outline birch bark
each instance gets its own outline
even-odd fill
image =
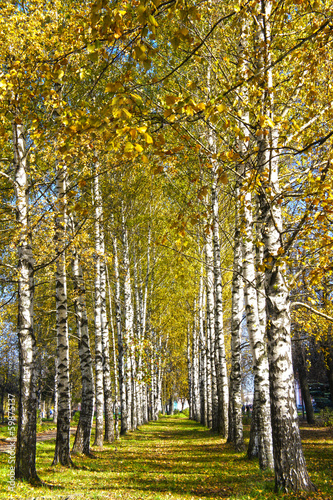
[[[112,296],[110,282],[109,278],[108,267],[106,267],[106,272],[108,288],[109,300],[109,306],[110,324],[111,330],[112,348],[112,352],[114,380],[114,402],[115,424],[115,436],[118,441],[119,437],[119,407],[118,403],[119,395],[118,381],[117,372],[117,357],[115,339],[115,335],[113,319],[112,306],[112,302],[111,298]]]
[[[198,300],[199,308],[199,351],[200,355],[199,364],[199,373],[200,395],[200,420],[203,426],[207,426],[207,402],[206,398],[207,392],[207,367],[206,346],[206,342],[204,324],[204,317],[203,319],[204,311],[204,285],[203,274],[204,270],[202,265],[200,276],[199,293],[199,302]]]
[[[28,194],[27,163],[27,154],[25,133],[23,125],[16,120],[13,124],[13,137],[15,178],[14,182],[16,201],[16,218],[19,228],[18,257],[18,330],[19,352],[19,375],[20,385],[18,409],[18,424],[16,450],[15,479],[23,479],[32,482],[39,482],[36,470],[36,429],[37,407],[36,376],[36,346],[33,322],[34,278],[34,262],[32,250],[29,238],[29,224],[28,213],[29,209]]]
[[[272,437],[270,416],[269,373],[264,325],[259,318],[259,305],[261,313],[261,320],[263,320],[262,303],[264,295],[258,296],[259,292],[257,288],[258,280],[255,257],[253,217],[252,213],[254,209],[252,200],[251,185],[251,178],[252,164],[248,160],[250,137],[248,104],[249,100],[247,87],[245,83],[239,90],[239,127],[242,133],[238,141],[238,150],[240,158],[236,173],[238,176],[237,187],[240,192],[241,207],[240,216],[243,237],[242,241],[245,308],[247,325],[253,358],[254,382],[254,399],[248,455],[250,459],[258,455],[261,469],[274,469],[273,458]],[[240,59],[240,75],[245,81],[249,64],[243,61],[243,54],[248,48],[248,22],[246,18],[242,27],[238,50]]]
[[[239,219],[237,206],[236,205],[235,222],[234,253],[232,287],[232,301],[231,324],[231,344],[232,362],[230,380],[230,408],[229,437],[228,441],[232,442],[237,451],[243,451],[244,445],[242,415],[241,384],[241,334],[243,314],[243,299],[242,274],[242,257]],[[236,191],[235,196],[238,201],[239,189],[236,185]]]
[[[58,359],[56,355],[55,357],[55,368],[54,387],[54,406],[53,421],[56,425],[57,422],[58,414]]]
[[[91,354],[87,312],[85,294],[86,296],[85,285],[82,271],[77,250],[74,246],[73,253],[72,265],[75,299],[74,300],[80,364],[82,383],[82,391],[80,416],[73,447],[73,453],[82,453],[86,455],[90,455],[90,441],[93,422],[94,406],[94,382],[93,363]]]
[[[253,420],[256,425],[251,426],[251,431],[258,434],[258,442],[259,464],[262,469],[274,469],[273,456],[273,450],[270,411],[269,380],[269,371],[266,344],[264,332],[261,331],[258,310],[258,303],[256,285],[256,277],[254,256],[253,233],[252,202],[251,192],[244,192],[244,199],[243,212],[242,214],[244,230],[243,244],[243,265],[245,306],[247,325],[253,357],[254,383],[254,405]],[[251,447],[255,442],[254,435],[250,440],[249,457],[255,455]]]
[[[121,315],[121,302],[120,285],[119,268],[118,255],[117,240],[115,235],[112,235],[114,268],[115,280],[115,295],[116,317],[117,338],[118,344],[118,361],[119,383],[120,402],[121,420],[121,429],[120,431],[121,435],[125,435],[128,429],[127,424],[127,408],[126,393],[125,372],[124,345]]]
[[[201,417],[200,399],[199,382],[199,337],[197,315],[196,307],[194,307],[194,319],[193,323],[192,346],[192,356],[193,390],[193,419],[200,423]]]
[[[314,413],[311,396],[308,384],[307,377],[306,354],[304,345],[299,336],[299,333],[296,329],[296,333],[294,330],[294,340],[296,341],[293,346],[293,362],[294,370],[298,372],[298,376],[300,384],[302,399],[304,403],[306,414],[307,422],[312,425],[315,423]]]
[[[102,343],[103,365],[103,384],[104,398],[105,420],[105,433],[104,437],[105,441],[110,443],[114,441],[114,425],[113,410],[112,391],[110,367],[109,327],[106,304],[106,289],[107,285],[106,274],[105,249],[105,241],[103,221],[103,217],[102,215],[101,228],[101,252],[102,254],[100,271],[101,287],[101,329]]]
[[[65,166],[59,166],[57,170],[57,214],[55,220],[55,241],[57,257],[56,266],[56,311],[57,333],[58,380],[58,406],[57,429],[56,444],[53,465],[59,463],[65,466],[72,466],[72,461],[70,455],[70,421],[71,417],[70,398],[69,365],[69,347],[68,328],[67,295],[66,258],[65,253],[66,229],[67,218],[66,209],[66,170]]]
[[[98,165],[95,165],[93,187],[94,185],[94,200],[95,218],[94,222],[95,228],[95,293],[94,316],[95,338],[95,383],[96,387],[95,391],[96,405],[96,422],[94,446],[103,447],[103,442],[104,420],[103,416],[104,408],[103,366],[102,326],[101,317],[102,298],[101,293],[101,261],[102,249],[101,232],[100,228],[102,216],[102,210],[100,193],[99,188],[98,169]]]
[[[190,326],[188,323],[187,330],[187,356],[188,376],[188,380],[189,402],[189,418],[193,420],[193,379],[192,381],[193,375],[192,364],[191,353],[191,349],[190,330]]]
[[[206,237],[205,247],[206,269],[206,294],[207,316],[207,381],[208,427],[210,427],[214,430],[217,430],[217,408],[216,387],[215,364],[215,334],[214,311],[214,261],[212,243],[212,235],[210,231]]]
[[[225,350],[225,345],[223,325],[222,286],[220,250],[219,225],[219,208],[217,186],[217,166],[214,161],[212,174],[213,175],[211,192],[212,196],[213,230],[213,243],[214,265],[214,296],[215,308],[214,312],[215,322],[215,350],[216,354],[215,358],[218,401],[217,430],[226,439],[228,435],[228,406],[229,402],[228,387],[228,377]]]
[[[289,292],[285,277],[285,264],[279,260],[280,250],[283,246],[282,236],[283,228],[281,208],[276,200],[280,191],[279,183],[278,160],[279,156],[278,143],[279,134],[276,126],[264,128],[258,136],[258,167],[261,174],[260,179],[262,183],[259,196],[261,215],[263,220],[262,235],[264,245],[265,285],[267,305],[267,331],[270,378],[271,412],[272,420],[276,489],[282,489],[286,491],[295,491],[299,490],[314,491],[315,487],[311,481],[307,471],[301,443],[295,399],[294,382],[292,363],[290,329],[290,303]],[[271,64],[271,25],[272,2],[268,0],[261,0],[258,37],[258,54],[257,63],[262,75],[262,105],[261,114],[269,117],[274,124],[274,88]]]
[[[129,248],[128,239],[128,235],[125,220],[123,206],[122,208],[122,223],[121,227],[122,235],[123,264],[124,280],[124,336],[126,353],[125,364],[126,389],[127,411],[127,428],[132,430],[133,420],[133,388],[132,384],[133,380],[133,373],[135,369],[134,350],[133,334],[134,318],[130,273]]]
[[[142,304],[141,308],[142,310],[142,317],[141,324],[142,322],[141,340],[139,346],[138,375],[139,373],[140,381],[143,377],[143,361],[142,357],[143,351],[143,345],[144,339],[146,335],[147,316],[147,309],[149,290],[150,262],[151,231],[150,225],[148,227],[147,248],[146,272],[144,290],[141,298]],[[140,414],[142,419],[142,423],[146,423],[148,421],[147,406],[147,391],[145,382],[142,382],[141,393],[141,397],[142,401]],[[151,288],[153,283],[153,278],[151,281]]]
[[[142,350],[143,328],[143,299],[140,287],[138,280],[138,273],[137,256],[135,251],[133,254],[134,263],[133,267],[134,285],[135,302],[136,306],[135,310],[136,324],[136,331],[137,353],[137,364],[135,389],[134,393],[135,403],[135,417],[137,426],[142,424]]]

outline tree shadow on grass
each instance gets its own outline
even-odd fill
[[[167,492],[179,495],[185,494],[200,497],[229,497],[240,490],[246,492],[256,488],[259,480],[262,486],[269,491],[273,491],[274,485],[273,476],[269,473],[265,476],[257,469],[258,465],[245,459],[245,453],[241,454],[234,451],[230,445],[224,443],[219,436],[211,434],[209,430],[193,422],[176,420],[174,428],[169,429],[173,421],[157,422],[136,432],[135,439],[132,443],[133,435],[126,436],[117,454],[108,454],[105,466],[100,469],[106,472],[111,470],[115,477],[115,481],[110,481],[110,491],[126,490],[158,493]]]
[[[134,433],[129,433],[118,442],[109,445],[102,451],[98,453],[97,460],[81,457],[77,457],[77,466],[82,471],[80,491],[84,491],[86,495],[106,493],[117,497],[125,495],[137,497],[163,494],[167,493],[202,498],[221,498],[248,493],[260,485],[269,491],[274,490],[273,475],[262,475],[257,464],[246,460],[244,454],[237,453],[218,436],[194,421],[175,419],[163,419],[144,426]],[[73,493],[76,488],[73,483]]]

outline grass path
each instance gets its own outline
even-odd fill
[[[37,443],[39,442],[56,439],[56,433],[57,433],[56,429],[52,430],[45,430],[47,431],[37,433],[36,438]],[[0,453],[9,453],[9,452],[11,448],[11,444],[13,441],[16,442],[16,437],[12,438],[8,437],[4,439],[0,439]],[[75,435],[76,431],[76,429],[72,427],[70,431],[72,435]]]
[[[51,467],[55,443],[48,441],[38,444],[37,468],[41,478],[45,481],[54,485],[52,489],[41,488],[35,489],[25,484],[18,483],[12,498],[47,499],[54,498],[71,500],[85,498],[125,500],[129,499],[180,500],[220,498],[240,499],[297,498],[292,495],[276,495],[273,490],[274,483],[272,472],[260,472],[257,461],[249,462],[243,454],[235,453],[229,445],[200,425],[180,416],[163,418],[142,427],[134,433],[130,433],[115,444],[105,446],[104,451],[95,451],[95,458],[75,457],[76,469],[66,469],[60,466]],[[305,438],[305,446],[310,472],[321,492],[306,498],[331,499],[333,456],[333,437],[324,432],[318,437],[315,431],[307,430],[308,434]],[[3,454],[0,457],[0,480],[3,486],[0,498],[10,498],[5,489],[7,455]]]

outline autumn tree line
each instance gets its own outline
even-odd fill
[[[19,388],[16,478],[39,483],[36,467],[36,423],[38,392],[37,360],[52,360],[57,436],[53,463],[71,466],[74,453],[90,454],[94,407],[96,411],[94,446],[98,447],[157,417],[159,408],[172,407],[174,396],[189,397],[191,417],[218,432],[239,450],[244,449],[241,394],[242,364],[245,343],[250,347],[254,380],[254,401],[248,457],[258,457],[261,469],[275,469],[276,489],[315,491],[303,455],[296,411],[291,342],[297,338],[305,347],[310,334],[315,337],[326,363],[332,388],[331,280],[332,144],[332,1],[255,1],[197,2],[178,0],[106,1],[87,2],[34,0],[25,2],[4,1],[0,15],[1,197],[1,323],[18,332]],[[81,411],[72,452],[70,448],[71,391],[78,385],[81,392]]]

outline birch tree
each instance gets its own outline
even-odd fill
[[[290,307],[289,292],[285,276],[284,263],[278,260],[279,250],[283,245],[281,238],[283,227],[281,209],[276,200],[279,190],[279,152],[278,147],[279,133],[276,126],[267,126],[262,128],[258,137],[258,165],[262,186],[259,193],[261,216],[264,222],[261,229],[264,246],[265,278],[265,286],[267,305],[267,327],[273,440],[276,487],[286,490],[298,490],[313,491],[315,488],[309,477],[302,450],[295,399],[290,336]],[[270,48],[271,40],[271,25],[272,3],[268,0],[262,0],[260,6],[258,32],[258,54],[257,63],[261,76],[262,98],[261,116],[267,116],[274,124],[274,84],[271,66],[272,57]]]
[[[229,411],[230,419],[229,426],[228,441],[232,442],[237,451],[242,451],[244,447],[243,427],[242,416],[241,381],[241,338],[243,314],[244,307],[243,302],[242,262],[240,225],[237,206],[235,212],[234,256],[233,265],[232,293],[231,330],[231,351],[232,361],[230,377],[230,407]],[[239,182],[236,181],[235,199],[238,200],[239,191],[238,186]]]
[[[71,466],[72,462],[70,454],[70,431],[71,407],[69,373],[69,348],[68,327],[67,294],[66,257],[65,253],[67,216],[66,209],[66,179],[67,171],[65,165],[59,164],[57,168],[56,184],[57,192],[57,213],[55,219],[55,240],[57,260],[56,261],[56,307],[57,329],[57,347],[58,369],[58,398],[57,429],[56,444],[53,465],[60,464],[66,466]]]
[[[103,447],[104,415],[104,402],[103,379],[103,356],[102,333],[102,325],[101,308],[102,304],[101,287],[101,262],[102,258],[101,237],[101,227],[102,211],[101,198],[99,186],[98,165],[95,165],[94,178],[93,182],[94,190],[94,206],[95,211],[94,215],[95,237],[95,296],[94,315],[95,337],[95,380],[96,388],[95,392],[96,404],[96,426],[94,446]]]
[[[124,275],[123,287],[124,293],[124,321],[125,357],[125,374],[127,409],[127,429],[131,430],[133,426],[133,376],[135,372],[135,363],[133,338],[134,332],[134,316],[130,272],[129,250],[128,235],[124,214],[124,207],[122,207],[122,219],[121,223],[122,241],[122,256]]]
[[[112,234],[113,252],[114,271],[115,281],[115,297],[116,319],[117,340],[118,346],[118,359],[119,381],[120,411],[121,409],[121,428],[120,432],[123,436],[128,431],[127,421],[127,405],[126,394],[125,371],[125,362],[124,341],[121,317],[121,302],[120,279],[119,272],[118,249],[117,240],[114,234]]]
[[[110,366],[109,328],[106,303],[107,289],[107,284],[106,275],[107,273],[105,257],[105,230],[102,216],[100,231],[101,229],[101,252],[102,254],[100,271],[101,287],[101,331],[102,341],[103,363],[103,382],[104,396],[105,418],[105,441],[110,442],[114,442],[114,420],[113,416],[112,393]]]
[[[94,381],[93,364],[90,347],[90,343],[86,302],[86,293],[82,270],[79,260],[78,250],[74,247],[72,261],[72,268],[75,294],[74,301],[77,331],[79,353],[82,383],[82,395],[80,416],[73,447],[73,453],[83,453],[90,456],[90,445],[91,431],[93,423],[94,405]]]
[[[13,123],[14,171],[14,184],[16,200],[16,217],[19,227],[18,262],[18,329],[20,373],[20,388],[18,410],[19,408],[16,453],[15,475],[16,479],[24,479],[34,483],[39,481],[36,470],[36,420],[37,402],[35,361],[36,363],[36,345],[33,325],[34,271],[34,262],[30,238],[29,219],[29,194],[28,190],[26,134],[24,127],[19,117],[15,117]]]

